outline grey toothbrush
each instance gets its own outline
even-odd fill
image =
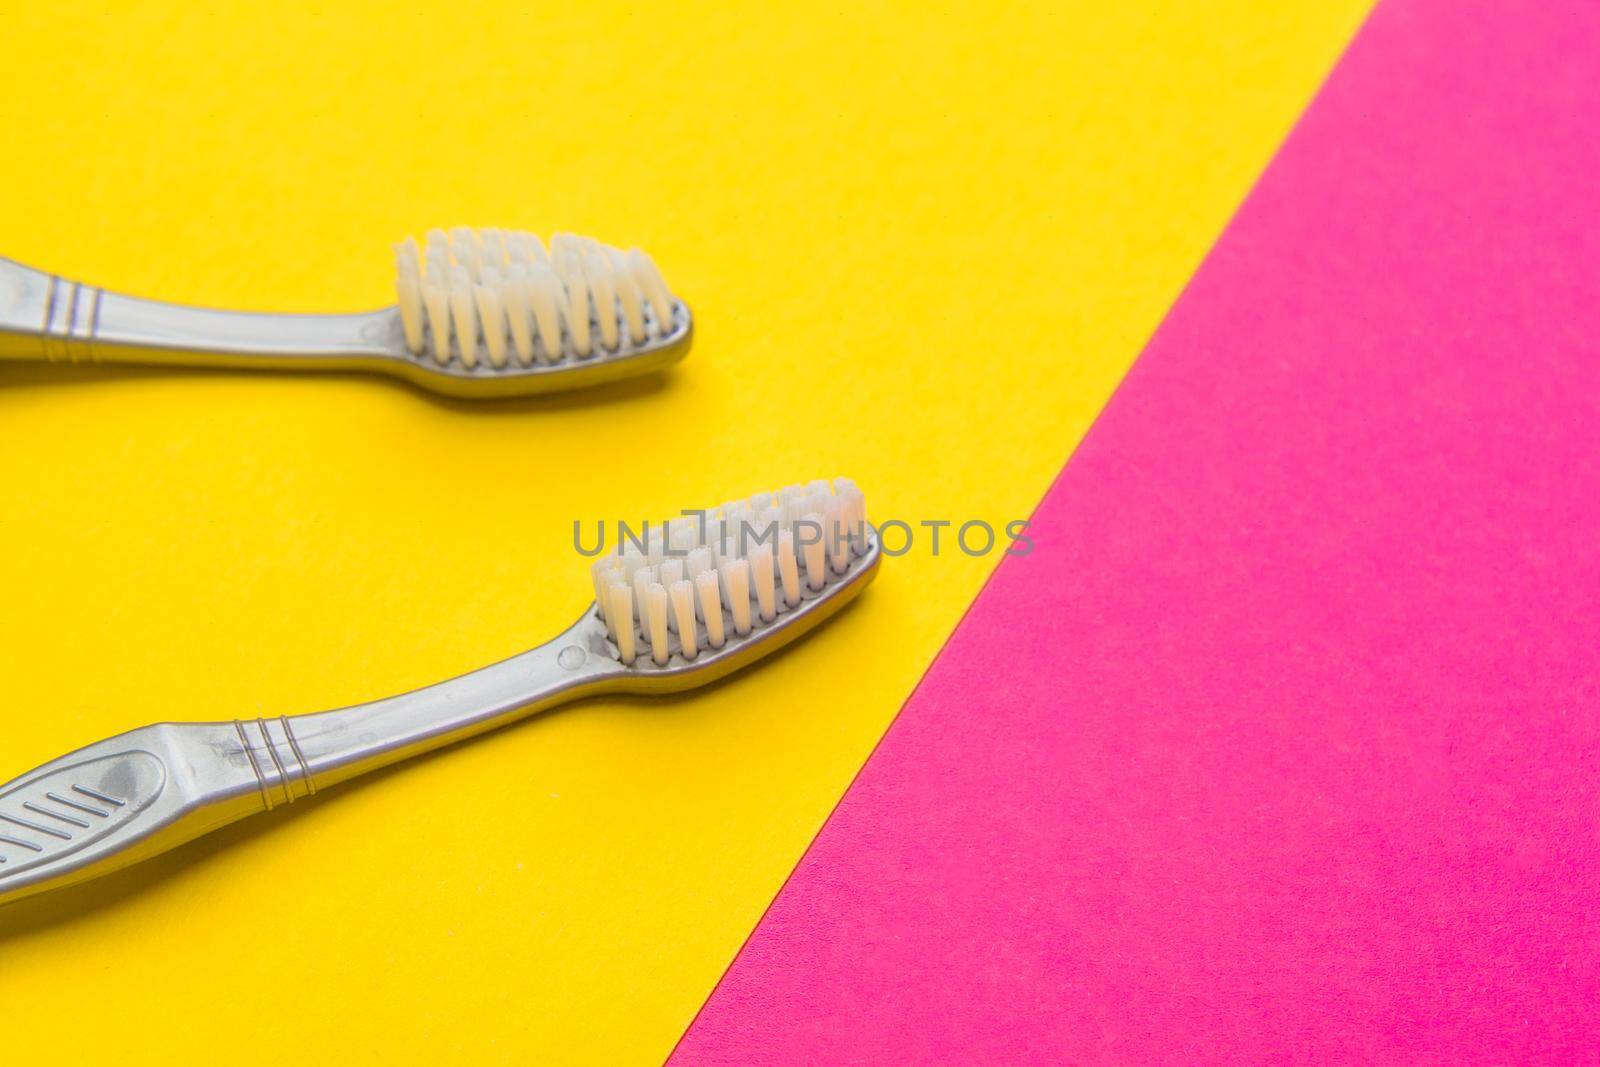
[[[201,368],[360,371],[394,375],[436,392],[461,397],[521,396],[584,387],[659,370],[686,356],[693,324],[687,305],[673,297],[651,259],[637,248],[626,252],[586,238],[558,233],[547,248],[531,233],[459,228],[429,233],[425,253],[411,238],[397,247],[396,306],[350,314],[270,314],[186,307],[115,294],[0,258],[0,360],[163,365]]]
[[[880,544],[866,520],[862,493],[844,479],[791,486],[674,521],[618,554],[605,555],[591,568],[596,600],[554,640],[509,659],[411,693],[321,713],[220,722],[152,724],[88,746],[0,786],[0,904],[98,876],[159,853],[252,814],[274,809],[370,770],[449,744],[581,696],[609,692],[664,693],[707,684],[785,645],[837,612],[869,583],[880,563]]]

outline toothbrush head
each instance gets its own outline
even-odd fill
[[[547,248],[537,235],[520,231],[459,227],[428,232],[424,248],[412,237],[396,246],[398,311],[409,375],[423,385],[459,395],[515,395],[575,388],[660,369],[687,355],[693,325],[687,305],[673,296],[650,256],[636,248],[625,252],[589,238],[556,233]]]
[[[863,494],[850,480],[841,478],[794,485],[648,527],[634,539],[619,533],[623,543],[591,567],[596,599],[586,616],[624,688],[643,691],[684,689],[717,679],[786,644],[828,618],[856,596],[875,576],[881,557],[879,541],[866,519]]]

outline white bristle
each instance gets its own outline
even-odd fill
[[[622,571],[625,580],[631,583],[636,572],[647,563],[645,557],[637,549],[630,546],[622,552],[621,561]]]
[[[670,591],[676,584],[683,580],[684,576],[683,560],[679,559],[665,559],[657,570],[659,582]],[[678,632],[678,620],[675,613],[669,617],[669,629],[674,633]]]
[[[602,346],[609,351],[615,351],[619,344],[619,335],[616,290],[609,260],[599,252],[591,250],[584,257],[585,274],[590,283],[592,298]]]
[[[791,528],[802,518],[808,509],[808,499],[803,493],[789,497],[784,506],[785,522]]]
[[[511,261],[531,266],[538,263],[548,263],[548,258],[542,242],[538,236],[524,231],[510,231],[507,235],[508,257]]]
[[[848,537],[847,507],[839,497],[829,497],[825,504],[823,513],[825,526],[824,542],[829,565],[835,573],[842,573],[847,569],[850,558],[850,549]]]
[[[538,333],[540,353],[546,362],[556,362],[563,357],[563,331],[565,294],[561,283],[546,261],[540,261],[530,268],[527,280],[526,291],[533,317]]]
[[[642,344],[647,338],[643,309],[643,294],[637,281],[627,269],[625,261],[621,253],[614,249],[608,249],[608,261],[616,291],[617,302],[632,342],[636,344]]]
[[[741,545],[746,539],[745,526],[745,513],[737,506],[724,506],[721,535],[723,540],[719,544],[719,554],[734,556],[742,554]]]
[[[407,349],[413,356],[422,354],[424,340],[423,329],[423,300],[420,280],[402,274],[397,280],[396,285],[398,302]]]
[[[474,298],[485,343],[491,365],[497,368],[504,367],[508,358],[506,318],[500,286],[479,282],[474,287]],[[486,270],[486,278],[493,278],[494,274]]]
[[[591,566],[591,574],[597,601],[605,608],[603,593],[612,576],[620,573],[621,567],[621,560],[615,556],[604,556]]]
[[[530,299],[528,269],[524,263],[512,262],[507,269],[507,283],[503,290],[505,314],[508,321],[514,350],[519,364],[525,367],[533,365],[535,352],[533,330],[533,313]]]
[[[664,332],[671,329],[672,319],[672,300],[661,274],[647,254],[636,248],[629,251],[627,258],[629,272],[640,287],[651,308],[658,329]]]
[[[645,627],[646,621],[645,608],[648,601],[648,590],[655,582],[655,576],[653,570],[647,566],[637,569],[630,582],[633,599],[641,627]]]
[[[430,229],[426,235],[426,265],[428,272],[440,277],[448,273],[451,261],[448,235],[441,229]]]
[[[715,570],[710,549],[703,547],[699,547],[690,552],[686,561],[685,574],[690,581],[698,583],[701,576],[706,573]]]
[[[449,339],[451,335],[449,291],[447,284],[434,278],[429,278],[422,283],[422,294],[430,336],[435,347],[442,344],[447,359],[449,351]]]
[[[720,577],[725,588],[729,608],[732,614],[735,633],[742,636],[751,631],[750,573],[748,561],[740,557],[722,565]]]
[[[581,358],[590,355],[592,351],[589,284],[584,272],[581,253],[571,241],[561,241],[558,251],[556,242],[570,235],[558,234],[552,244],[554,269],[566,292],[565,318],[570,338],[577,356]]]
[[[691,661],[698,655],[696,615],[694,604],[694,587],[689,580],[680,580],[673,583],[669,588],[673,617],[682,655],[687,660]]]
[[[487,266],[497,269],[501,268],[506,262],[506,254],[502,231],[496,228],[484,228],[481,233],[484,261]]]
[[[652,656],[656,663],[662,665],[666,664],[670,656],[669,641],[669,596],[665,587],[658,583],[653,583],[647,588],[645,594],[645,612],[647,623],[647,635],[650,641]]]
[[[725,640],[724,621],[718,577],[715,571],[708,570],[698,575],[695,580],[701,614],[706,626],[708,644],[714,649],[721,648]]]
[[[849,479],[837,479],[836,484],[844,513],[850,547],[854,554],[860,554],[866,550],[865,510],[864,495]]]
[[[464,365],[469,368],[476,366],[478,333],[477,318],[472,280],[467,267],[457,262],[450,278],[450,302],[452,329],[460,350],[459,355]]]
[[[754,549],[750,554],[751,578],[762,622],[770,622],[776,615],[775,568],[774,552],[771,545],[764,544]]]
[[[476,280],[479,276],[481,264],[481,250],[476,232],[470,227],[459,226],[451,228],[449,235],[451,252],[456,265],[464,268],[472,280]]]
[[[710,565],[716,566],[733,551],[733,535],[721,517],[706,521],[706,546],[710,551]]]
[[[456,360],[470,370],[478,365],[481,351],[494,369],[531,366],[537,361],[555,363],[624,351],[672,331],[673,299],[650,259],[636,249],[626,253],[589,238],[560,233],[551,240],[549,253],[537,236],[526,232],[456,227],[449,231],[429,230],[423,249],[411,238],[396,246],[396,293],[405,346],[414,355],[444,365]]]
[[[791,608],[798,604],[801,597],[798,564],[792,531],[783,531],[778,536],[777,562],[784,593],[785,604]]]
[[[783,508],[769,506],[761,512],[758,521],[758,528],[762,531],[762,535],[770,540],[775,537],[777,533],[787,528]]]
[[[666,525],[666,545],[672,553],[684,555],[699,544],[698,522],[691,516],[685,516],[669,521]]]
[[[409,237],[396,247],[398,305],[407,348],[414,355],[421,355],[425,338],[423,332],[424,318],[421,287],[422,283],[418,246],[414,238]]]
[[[796,542],[801,551],[805,569],[807,585],[814,591],[821,588],[825,580],[825,547],[823,539],[825,529],[823,516],[819,512],[811,511],[801,517],[803,537],[797,537]]]
[[[635,632],[632,608],[632,599],[628,588],[620,582],[615,582],[607,587],[607,595],[609,606],[608,617],[616,621],[616,631],[614,639],[618,647],[620,660],[625,664],[632,664],[635,658]]]

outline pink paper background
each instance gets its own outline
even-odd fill
[[[680,1063],[1310,1059],[1437,1061],[1595,1060],[1600,1039],[1600,417],[1600,4],[1391,0],[1380,7],[1040,508],[1035,555],[1003,563],[678,1048]]]

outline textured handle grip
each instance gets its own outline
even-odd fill
[[[62,857],[110,837],[133,822],[161,793],[167,784],[167,769],[159,759],[141,749],[65,763],[0,792],[0,879],[59,861]]]
[[[53,362],[97,362],[95,341],[98,330],[104,290],[50,275],[46,295],[39,341],[44,358]]]
[[[302,748],[288,717],[233,722],[239,742],[258,788],[264,810],[269,811],[276,807],[316,793],[316,785]]]
[[[74,752],[0,787],[0,903],[104,874],[185,842],[218,827],[265,808],[269,782],[289,796],[293,785],[283,775],[270,779],[249,770],[256,753],[243,723],[221,724],[165,724],[142,728]]]
[[[213,723],[158,724],[123,734],[62,757],[0,788],[0,904],[106,873],[176,846],[249,814],[271,810],[317,792],[318,788],[479,733],[576,696],[615,686],[624,670],[607,647],[605,627],[591,605],[566,632],[545,645],[449,681],[395,697],[318,714]]]
[[[0,258],[0,356],[54,362],[93,361],[104,291]]]

